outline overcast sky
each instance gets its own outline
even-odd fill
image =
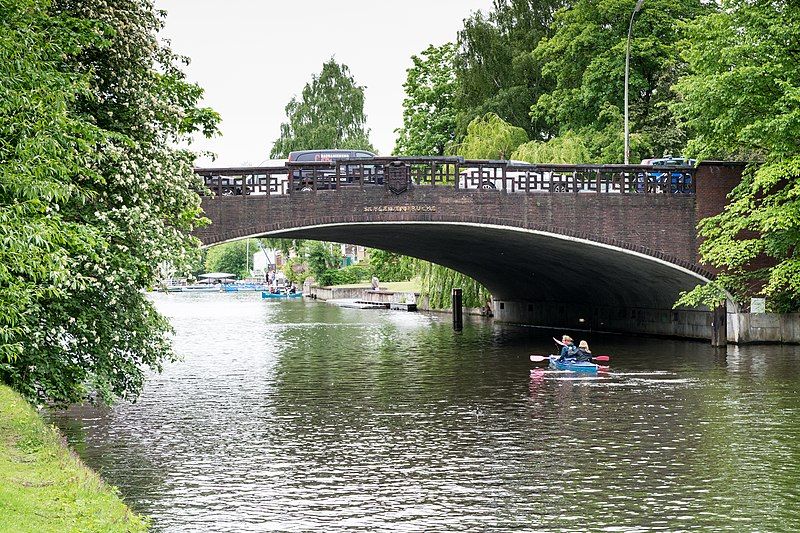
[[[406,0],[399,2],[356,0],[296,0],[292,1],[252,0],[155,0],[156,6],[169,12],[162,36],[171,40],[173,52],[191,57],[191,64],[185,69],[189,79],[205,88],[204,104],[213,108],[222,115],[221,137],[196,142],[192,148],[217,152],[216,165],[259,164],[268,158],[274,140],[279,136],[279,124],[285,121],[284,108],[331,56],[348,66],[357,83],[367,87],[365,109],[372,142],[381,154],[389,154],[394,146],[394,130],[402,125],[403,85],[411,55],[420,53],[430,44],[438,45],[454,40],[464,18],[478,9],[486,12],[491,8],[492,0]],[[211,160],[201,159],[198,165],[209,165]]]

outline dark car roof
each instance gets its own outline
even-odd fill
[[[657,166],[694,166],[697,160],[681,157],[670,157],[644,159],[641,164]]]
[[[321,150],[310,150],[294,151],[289,154],[289,161],[330,161],[338,159],[344,159],[362,157],[373,157],[376,155],[371,152],[364,150],[334,149],[325,149]]]

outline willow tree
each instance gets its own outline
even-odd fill
[[[494,113],[488,113],[472,120],[467,128],[467,133],[461,142],[447,147],[450,153],[470,159],[498,159],[509,158],[517,148],[528,140],[525,130],[510,124]],[[458,287],[462,288],[464,305],[471,307],[483,307],[491,297],[489,291],[469,276],[440,265],[423,261],[416,261],[414,271],[421,280],[423,294],[428,297],[431,308],[448,308],[452,288]]]
[[[460,143],[449,147],[453,154],[462,156],[468,159],[508,159],[515,150],[522,144],[528,141],[528,137],[524,129],[512,125],[492,112],[471,121],[467,128],[467,133]]]
[[[512,155],[512,159],[533,163],[556,164],[579,164],[595,162],[586,143],[582,137],[571,131],[567,131],[562,135],[553,138],[545,142],[541,141],[530,141],[519,146]]]
[[[173,355],[168,337],[170,328],[141,291],[154,283],[160,263],[166,261],[185,268],[199,247],[189,232],[203,220],[197,191],[202,184],[192,171],[193,153],[173,148],[197,130],[213,134],[219,116],[198,106],[202,89],[186,82],[178,65],[183,61],[156,39],[164,19],[147,0],[102,1],[20,0],[0,2],[0,301],[0,379],[32,398],[65,402],[78,401],[94,390],[104,399],[137,395],[143,383],[144,367],[158,368]]]
[[[457,118],[457,135],[459,139],[465,135],[467,125],[476,117],[492,112],[514,126],[524,129],[528,137],[535,139],[546,138],[545,124],[532,122],[529,115],[530,105],[553,86],[543,77],[540,61],[532,53],[542,39],[550,35],[554,12],[568,2],[564,0],[494,0],[492,10],[485,14],[478,12],[466,19],[458,37],[458,46],[455,62],[457,82],[456,98]]]
[[[293,97],[285,108],[288,121],[282,124],[279,138],[274,142],[271,152],[271,158],[286,158],[291,151],[310,149],[351,149],[374,150],[369,140],[369,130],[366,126],[366,116],[364,112],[364,87],[357,85],[347,66],[338,63],[332,57],[303,89],[300,98]]]
[[[462,304],[467,307],[484,307],[491,298],[491,293],[477,281],[462,273],[427,261],[417,260],[415,264],[415,270],[421,281],[421,293],[423,297],[427,297],[429,305],[432,309],[445,309],[452,306],[451,297],[453,288],[462,288]]]

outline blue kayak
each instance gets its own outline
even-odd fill
[[[550,363],[550,367],[554,369],[569,371],[594,373],[598,371],[599,365],[589,362],[579,362],[574,359],[566,359],[563,361],[558,361],[559,356],[555,355],[549,355]]]

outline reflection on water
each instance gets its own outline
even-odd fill
[[[154,299],[176,328],[175,343],[184,360],[151,377],[139,401],[104,410],[82,407],[51,415],[86,462],[117,487],[135,509],[153,517],[154,529],[164,531],[346,531],[625,530],[661,530],[800,531],[800,350],[795,347],[729,347],[726,354],[699,343],[588,335],[593,352],[612,354],[611,372],[595,377],[533,369],[527,355],[552,351],[551,331],[471,322],[460,334],[453,333],[449,317],[384,311],[343,309],[319,303],[261,301],[256,294],[211,294],[154,295]]]

